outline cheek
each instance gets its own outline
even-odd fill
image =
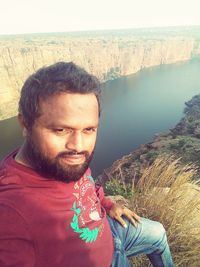
[[[58,153],[63,152],[65,150],[65,146],[63,140],[60,138],[50,135],[46,135],[44,136],[40,136],[38,144],[39,144],[41,152],[47,156],[45,157],[52,158],[56,157]]]
[[[87,151],[92,152],[94,150],[96,142],[96,138],[97,134],[96,134],[92,136],[91,136],[88,141],[88,146],[86,150],[89,150]]]

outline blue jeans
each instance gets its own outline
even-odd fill
[[[128,256],[129,257],[141,254],[146,254],[149,259],[154,267],[172,267],[174,266],[168,244],[165,230],[162,225],[158,222],[143,218],[141,218],[141,222],[137,223],[136,227],[123,217],[127,224],[127,228],[122,227],[117,221],[109,217],[108,218],[109,222],[113,236],[115,249],[112,263],[112,267],[129,267],[131,266],[128,260]]]

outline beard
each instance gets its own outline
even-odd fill
[[[79,153],[75,151],[63,152],[58,153],[58,155],[53,159],[48,158],[39,148],[35,143],[29,134],[25,147],[25,155],[24,155],[29,164],[41,175],[53,180],[61,181],[67,183],[73,181],[78,181],[83,175],[88,168],[93,156],[94,152],[94,151],[90,154],[89,155],[88,151],[83,151]],[[64,164],[62,163],[62,159],[70,155],[84,155],[85,157],[85,162],[81,164],[74,165]]]

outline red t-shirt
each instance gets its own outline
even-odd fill
[[[75,182],[65,183],[48,179],[41,176],[33,170],[18,163],[13,159],[15,151],[0,164],[0,267],[63,267],[108,267],[111,265],[113,253],[113,240],[112,235],[108,221],[106,217],[106,209],[110,209],[112,203],[109,199],[105,198],[102,187],[96,187],[88,169],[85,174],[79,181]]]

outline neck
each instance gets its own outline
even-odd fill
[[[26,151],[26,141],[25,141],[20,148],[15,157],[15,161],[27,167],[32,168],[32,167],[28,160],[27,159],[25,151]]]

